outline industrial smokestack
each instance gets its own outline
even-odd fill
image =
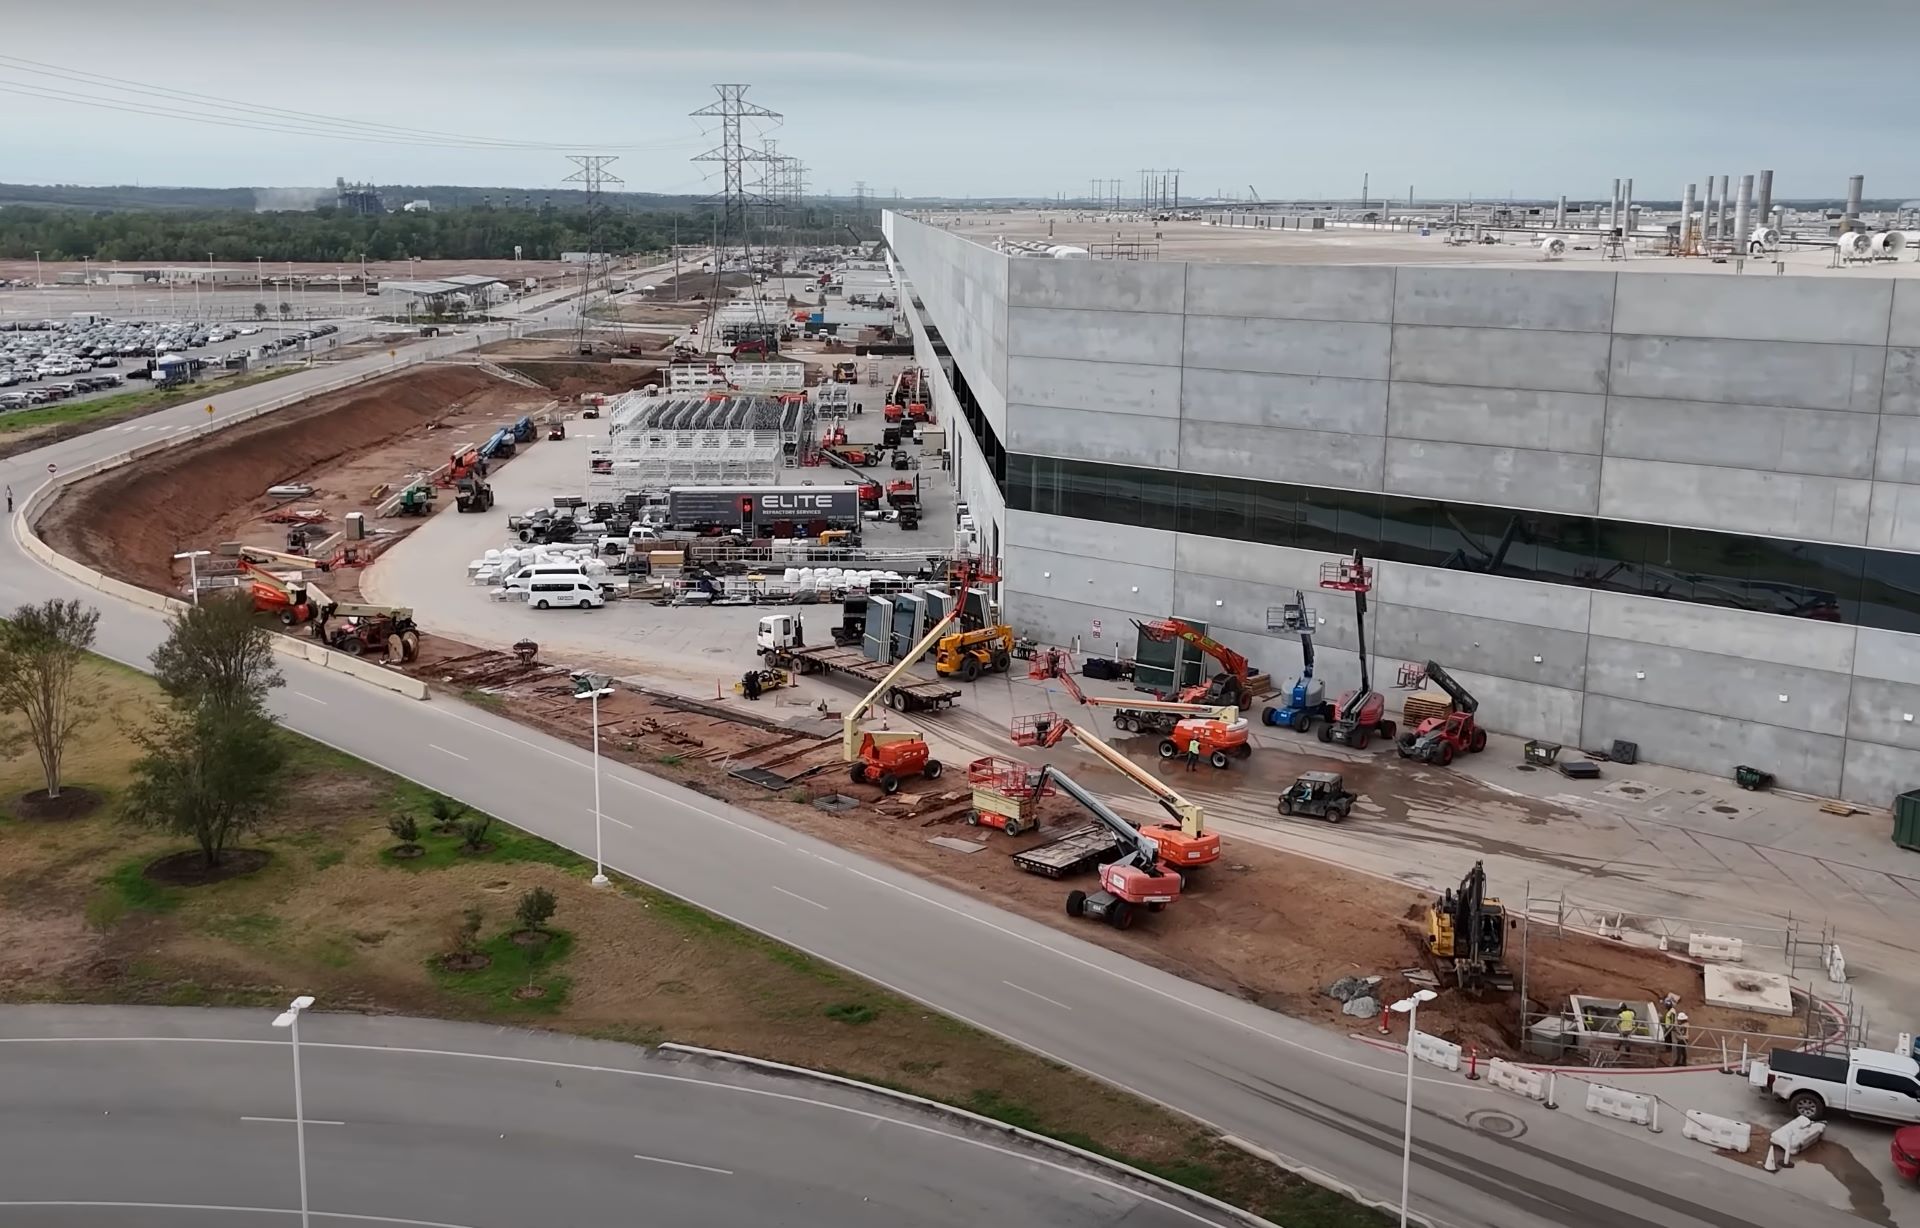
[[[1763,224],[1772,216],[1772,196],[1773,170],[1764,170],[1760,172],[1758,188],[1758,199],[1754,217]]]
[[[1617,177],[1613,182],[1608,224],[1610,230],[1620,226],[1621,199],[1621,191],[1622,181]]]
[[[1565,229],[1567,216],[1567,199],[1566,195],[1560,195],[1558,202],[1555,218],[1555,229]]]
[[[1701,218],[1699,236],[1703,244],[1711,240],[1714,217],[1713,212],[1713,198],[1714,176],[1710,174],[1705,177],[1702,187],[1701,206]]]
[[[1634,211],[1632,203],[1633,187],[1633,181],[1630,177],[1624,181],[1622,197],[1622,224],[1626,229],[1624,234],[1630,234],[1632,230]]]
[[[1729,242],[1733,237],[1729,229],[1730,185],[1729,176],[1721,175],[1717,187],[1717,208],[1716,227],[1721,242]]]
[[[1694,251],[1695,241],[1693,230],[1693,215],[1696,203],[1696,184],[1688,183],[1683,191],[1679,235],[1679,241],[1682,252]]]
[[[1859,218],[1863,193],[1864,175],[1854,175],[1849,178],[1843,228],[1845,231],[1859,229]]]
[[[1734,235],[1739,251],[1743,253],[1748,250],[1753,230],[1752,213],[1754,178],[1752,174],[1741,176],[1735,216]]]

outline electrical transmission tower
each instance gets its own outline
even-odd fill
[[[720,120],[721,144],[691,160],[722,163],[723,244],[730,246],[736,241],[744,254],[748,248],[748,208],[755,198],[745,187],[744,168],[749,163],[765,163],[771,160],[770,154],[745,144],[742,129],[744,119],[779,119],[779,113],[746,101],[745,95],[750,86],[745,84],[715,84],[718,100],[690,114],[695,117],[712,117]],[[717,269],[721,253],[715,252]]]
[[[581,292],[576,301],[575,318],[575,348],[577,353],[586,354],[591,350],[588,334],[588,314],[590,293],[596,264],[602,263],[604,258],[598,246],[598,228],[602,210],[602,188],[605,183],[623,184],[622,180],[605,169],[618,158],[613,156],[593,155],[569,155],[569,160],[576,164],[577,170],[563,181],[581,183],[585,192],[587,232],[586,262],[583,267]],[[605,267],[610,274],[610,260],[606,260]]]

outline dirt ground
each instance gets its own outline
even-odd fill
[[[792,718],[796,730],[667,697],[624,692],[602,706],[602,749],[641,768],[947,884],[989,895],[997,902],[1191,979],[1287,1013],[1347,1031],[1377,1026],[1345,1015],[1324,989],[1342,976],[1383,976],[1382,994],[1404,996],[1401,970],[1428,967],[1420,941],[1428,896],[1380,879],[1238,839],[1218,864],[1194,873],[1175,908],[1124,933],[1065,916],[1064,895],[1093,877],[1063,883],[1021,873],[1006,857],[1087,819],[1062,798],[1048,801],[1043,831],[1017,839],[965,825],[968,797],[961,765],[914,795],[885,801],[874,786],[852,786],[838,765],[838,712]],[[167,557],[177,549],[235,538],[284,545],[284,527],[267,521],[266,485],[294,479],[310,482],[330,518],[375,487],[438,461],[469,433],[454,429],[465,423],[490,425],[532,390],[498,384],[472,368],[443,367],[331,398],[293,419],[231,431],[217,442],[84,484],[54,510],[48,535],[56,547],[114,575],[157,589],[175,584]],[[1698,967],[1640,948],[1572,933],[1529,944],[1528,992],[1534,1010],[1561,1011],[1572,992],[1645,1001],[1673,991],[1683,997],[1697,1038],[1778,1030],[1785,1021],[1705,1008]],[[585,746],[591,733],[561,669],[520,667],[502,654],[427,635],[415,673],[448,690]],[[1491,1056],[1520,1053],[1520,1011],[1514,994],[1491,993],[1477,1000],[1448,988],[1424,1017],[1436,1031]],[[1312,765],[1308,758],[1269,750],[1221,801],[1222,813]],[[1349,765],[1350,784],[1394,812],[1424,785],[1378,765]],[[1448,804],[1500,806],[1527,804],[1451,776],[1444,785]],[[809,766],[822,769],[775,791],[728,775],[730,767],[767,765],[786,778]],[[642,368],[554,361],[556,390],[579,377]],[[812,804],[825,793],[854,796],[861,805],[835,814]],[[1147,745],[1121,745],[1149,770],[1168,771]],[[928,842],[938,836],[973,840],[981,850],[966,854]],[[543,365],[525,351],[509,360],[516,365]],[[328,587],[351,594],[354,575]],[[343,433],[360,445],[335,445]]]
[[[662,381],[658,364],[621,361],[583,361],[578,356],[554,357],[501,357],[499,365],[536,381],[552,392],[560,400],[570,402],[583,393],[600,392],[611,393],[629,391]],[[649,344],[649,351],[659,348]]]
[[[460,445],[481,440],[502,422],[539,408],[550,399],[544,393],[501,382],[473,367],[429,366],[328,395],[147,460],[77,484],[41,524],[44,535],[56,549],[133,583],[172,593],[183,592],[183,573],[176,575],[172,554],[232,540],[285,550],[287,525],[265,519],[287,508],[319,508],[324,532],[339,529],[347,511],[371,511],[385,496],[379,488],[403,483],[410,475],[439,466]],[[292,481],[312,484],[314,495],[282,505],[264,495],[267,487]],[[376,520],[369,514],[369,532],[405,533],[406,519]]]

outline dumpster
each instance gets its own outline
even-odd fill
[[[1901,794],[1896,800],[1894,808],[1893,842],[1899,847],[1920,853],[1920,789]]]

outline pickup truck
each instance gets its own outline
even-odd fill
[[[1789,1104],[1798,1116],[1819,1120],[1835,1113],[1905,1123],[1920,1123],[1920,1062],[1910,1055],[1858,1047],[1845,1058],[1774,1048],[1766,1064],[1765,1091]]]

